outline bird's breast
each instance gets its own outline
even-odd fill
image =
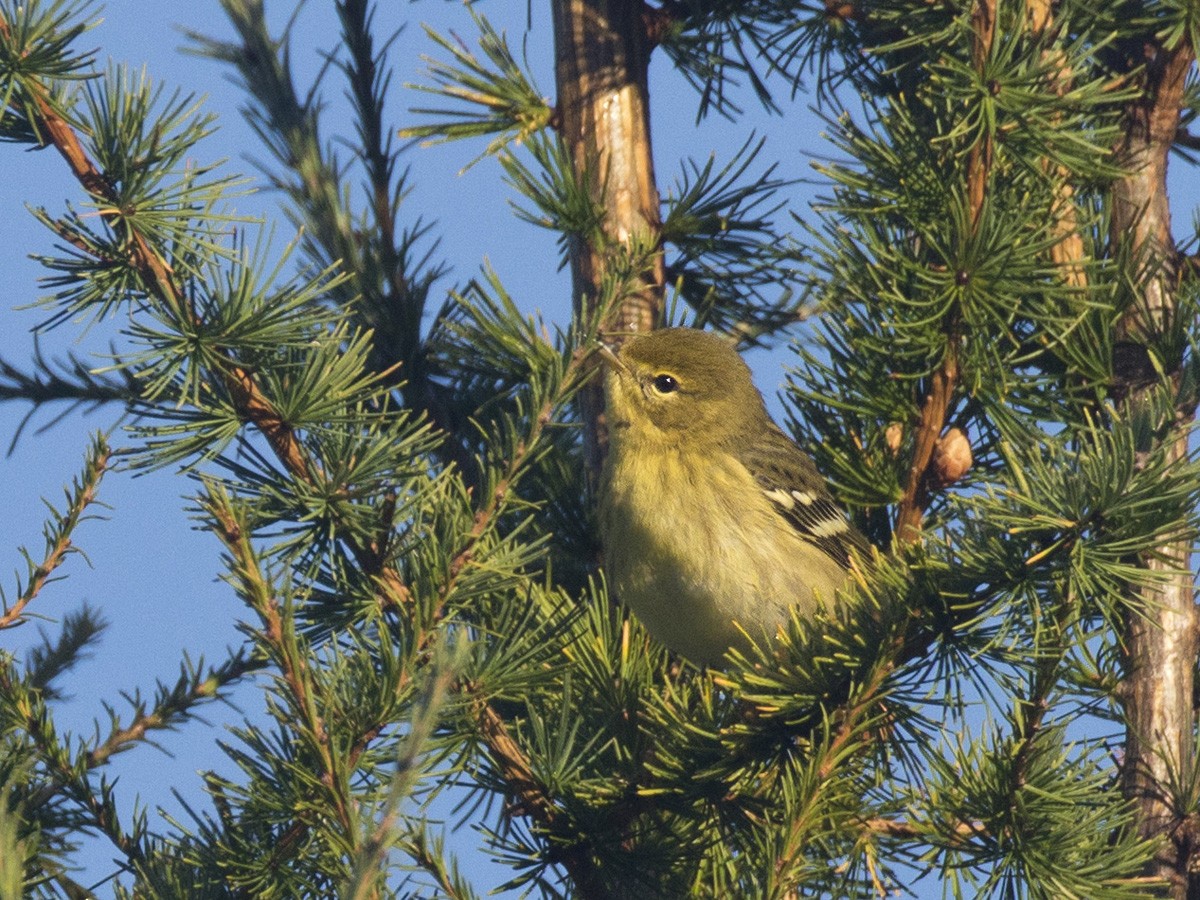
[[[839,582],[826,580],[828,561],[817,547],[801,539],[772,505],[745,467],[730,454],[696,456],[666,448],[651,454],[628,454],[615,447],[607,463],[601,515],[605,537],[606,569],[619,597],[631,608],[651,633],[696,662],[717,664],[728,647],[743,643],[742,629],[758,637],[769,636],[786,623],[791,606],[812,607],[815,589],[831,599]]]

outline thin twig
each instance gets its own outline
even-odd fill
[[[100,831],[130,860],[141,859],[141,847],[123,834],[119,822],[111,817],[108,806],[97,797],[87,780],[87,774],[108,762],[113,756],[147,740],[150,731],[169,729],[193,706],[216,698],[221,689],[260,667],[262,662],[250,656],[236,656],[204,678],[195,681],[185,692],[159,704],[153,711],[140,713],[126,726],[115,725],[105,741],[88,751],[81,759],[74,760],[60,750],[55,739],[49,736],[32,709],[26,708],[23,729],[35,743],[51,777],[26,801],[31,808],[43,806],[67,789],[91,816],[93,825]],[[0,667],[0,692],[11,693],[17,686],[9,681],[4,669]]]
[[[346,835],[353,829],[353,817],[350,811],[351,800],[346,796],[335,762],[331,740],[316,699],[313,695],[307,661],[298,651],[291,625],[283,616],[278,599],[260,568],[248,535],[225,498],[210,492],[206,506],[216,525],[215,531],[233,561],[234,571],[247,602],[262,620],[261,640],[271,651],[292,697],[294,709],[303,719],[320,759],[320,780],[330,793],[334,815]]]
[[[60,518],[57,536],[47,551],[42,561],[33,569],[28,583],[15,602],[0,615],[0,631],[23,623],[23,612],[49,580],[51,575],[63,562],[72,549],[72,533],[87,508],[95,501],[98,485],[106,471],[111,452],[106,443],[100,442],[95,449],[95,455],[88,460],[83,479],[78,485],[64,515]]]
[[[929,829],[922,827],[911,822],[880,817],[874,817],[863,822],[863,829],[871,834],[902,840],[927,841],[931,835]],[[965,843],[973,838],[986,836],[988,832],[982,823],[958,821],[947,835],[954,841]]]
[[[308,484],[314,481],[313,465],[295,429],[280,414],[265,394],[251,371],[230,360],[229,366],[219,373],[239,415],[257,428],[288,472]],[[105,204],[98,214],[110,226],[124,223],[117,196],[108,178],[88,155],[73,127],[56,110],[44,85],[34,79],[25,79],[24,84],[37,113],[37,128],[65,160],[72,173],[88,193]],[[196,323],[200,319],[176,281],[172,267],[135,228],[123,229],[128,236],[127,259],[131,267],[138,272],[146,289],[172,309],[184,312]],[[344,532],[340,537],[365,572],[379,576],[383,598],[404,605],[411,603],[411,593],[394,568],[379,569],[380,561],[370,547],[364,546]],[[9,24],[0,17],[0,32],[7,32]],[[16,109],[19,102],[15,97],[10,105]]]
[[[930,467],[934,457],[934,451],[946,425],[960,376],[958,358],[958,327],[955,314],[951,313],[945,322],[946,345],[941,364],[929,377],[914,443],[914,450],[903,494],[897,510],[896,535],[901,542],[909,543],[918,540],[925,513],[929,503]],[[986,201],[987,187],[993,163],[994,145],[992,133],[988,130],[971,149],[967,165],[967,193],[970,228],[978,230]],[[997,0],[975,0],[971,18],[973,30],[972,62],[978,72],[982,73],[992,49],[997,19]]]
[[[552,801],[548,790],[534,774],[528,758],[510,733],[504,720],[492,705],[477,697],[473,705],[478,728],[488,747],[493,764],[510,791],[515,802],[509,812],[517,812],[538,823],[549,832],[568,839],[572,836],[565,827],[560,810]],[[577,897],[602,899],[605,895],[596,883],[596,872],[585,844],[576,842],[556,845],[554,860],[562,865],[572,880]]]

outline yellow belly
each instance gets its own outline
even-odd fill
[[[802,614],[814,610],[817,602],[832,600],[845,575],[819,548],[801,538],[780,514],[741,464],[732,457],[698,460],[694,467],[678,453],[668,451],[652,456],[653,479],[639,457],[639,489],[634,488],[629,459],[616,454],[608,460],[602,517],[605,540],[605,568],[619,598],[628,605],[652,635],[697,664],[719,665],[726,650],[747,645],[744,632],[757,640],[770,639],[788,620],[792,607]],[[715,491],[707,481],[719,470],[723,490]],[[737,479],[738,489],[729,490],[729,479]],[[736,498],[736,509],[723,498]]]

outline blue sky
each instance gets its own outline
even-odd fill
[[[193,528],[185,500],[193,485],[171,471],[135,477],[116,471],[103,482],[104,519],[84,523],[75,536],[88,558],[74,557],[33,606],[53,631],[55,620],[86,602],[101,611],[111,625],[96,653],[63,683],[73,697],[60,712],[60,726],[89,735],[95,717],[107,724],[101,701],[175,676],[181,653],[218,660],[226,646],[237,643],[241,605],[221,581],[218,542]],[[415,148],[407,154],[413,188],[405,211],[436,223],[431,233],[442,242],[435,255],[453,268],[439,289],[460,285],[488,261],[524,308],[541,311],[554,324],[568,321],[569,283],[558,267],[555,235],[517,220],[508,204],[514,197],[490,159],[460,174],[483,143]],[[240,118],[241,94],[218,64],[180,51],[186,42],[181,27],[223,36],[229,32],[215,0],[114,0],[102,10],[103,23],[83,41],[100,48],[100,57],[140,68],[169,88],[207,95],[206,107],[218,115],[219,130],[196,151],[200,161],[228,158],[227,171],[254,173],[245,156],[257,154],[256,139]],[[660,59],[652,73],[652,108],[657,176],[665,193],[687,157],[729,159],[754,128],[768,138],[761,165],[779,161],[781,178],[812,178],[813,157],[830,152],[820,137],[821,123],[807,108],[810,98],[798,96],[782,119],[764,116],[747,96],[747,117],[735,124],[716,117],[696,124],[696,96]],[[45,317],[45,310],[21,309],[38,299],[40,267],[27,255],[51,250],[52,240],[24,208],[41,203],[54,212],[81,195],[54,151],[28,153],[3,145],[5,179],[0,184],[0,246],[4,246],[7,291],[0,309],[0,358],[22,364],[31,355],[31,329]],[[11,455],[0,462],[0,584],[12,591],[12,572],[23,568],[17,547],[40,553],[43,498],[61,505],[63,487],[80,469],[89,434],[114,425],[114,411],[105,409],[86,416],[72,415],[40,434],[50,415],[36,416]],[[128,812],[134,800],[179,814],[172,789],[195,801],[200,798],[198,770],[233,771],[214,741],[243,716],[235,709],[214,705],[206,716],[213,729],[198,725],[158,738],[164,753],[145,746],[117,758],[109,769]],[[423,78],[420,54],[437,52],[418,24],[423,22],[473,43],[474,26],[460,3],[426,0],[415,3],[380,3],[380,34],[408,19],[394,52],[393,124],[411,123],[407,108],[429,102],[401,86]],[[338,28],[328,3],[312,2],[298,16],[293,60],[304,86],[321,64],[317,49],[334,47]],[[72,352],[102,365],[112,331],[102,324],[86,332],[68,323],[41,340],[49,356]],[[553,95],[548,3],[534,2],[526,48],[542,93]],[[526,2],[480,2],[479,8],[520,47],[527,20]],[[270,193],[239,199],[239,210],[273,219],[278,249],[291,237]],[[786,353],[756,353],[757,380],[769,399],[781,384]],[[461,861],[483,891],[504,881],[508,873],[467,852]],[[0,443],[6,447],[27,409],[0,404]],[[88,854],[90,877],[107,872],[108,848],[98,843]],[[260,708],[258,688],[247,686],[236,695],[246,715]],[[5,648],[26,646],[37,624],[4,634]],[[798,184],[790,202],[803,215],[815,188]],[[332,79],[326,91],[336,126],[341,87]],[[286,14],[293,4],[267,0],[268,11]],[[1176,219],[1187,225],[1190,205],[1179,204]]]

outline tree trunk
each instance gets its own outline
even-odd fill
[[[1157,586],[1140,588],[1142,613],[1128,615],[1126,627],[1126,668],[1123,698],[1128,731],[1123,773],[1125,794],[1137,805],[1139,833],[1148,838],[1167,837],[1147,873],[1167,881],[1171,898],[1187,899],[1191,849],[1172,785],[1188,785],[1193,772],[1193,673],[1197,655],[1196,622],[1192,577],[1188,570],[1191,547],[1186,541],[1161,548],[1161,557],[1143,561],[1146,568],[1172,572]],[[1118,325],[1118,339],[1155,333],[1174,313],[1179,256],[1172,237],[1166,180],[1168,155],[1179,121],[1185,79],[1194,59],[1194,50],[1184,42],[1171,51],[1149,45],[1145,91],[1142,98],[1127,109],[1123,140],[1116,155],[1126,174],[1113,185],[1111,230],[1114,246],[1126,250],[1133,273],[1130,280],[1140,288],[1139,306],[1129,311]],[[1187,435],[1182,432],[1172,438],[1171,454],[1180,459],[1187,454]],[[1138,403],[1136,389],[1127,402]]]
[[[649,330],[657,325],[662,314],[664,274],[661,254],[657,248],[661,228],[658,193],[654,177],[649,126],[648,64],[651,46],[640,0],[553,0],[558,128],[577,173],[588,173],[594,199],[602,210],[602,234],[597,236],[574,235],[569,250],[576,318],[588,319],[604,294],[601,286],[623,247],[654,248],[632,291],[627,289],[601,322],[601,333],[616,335]],[[582,393],[587,468],[593,477],[598,473],[605,443],[602,418],[603,399],[599,384],[594,384]]]

